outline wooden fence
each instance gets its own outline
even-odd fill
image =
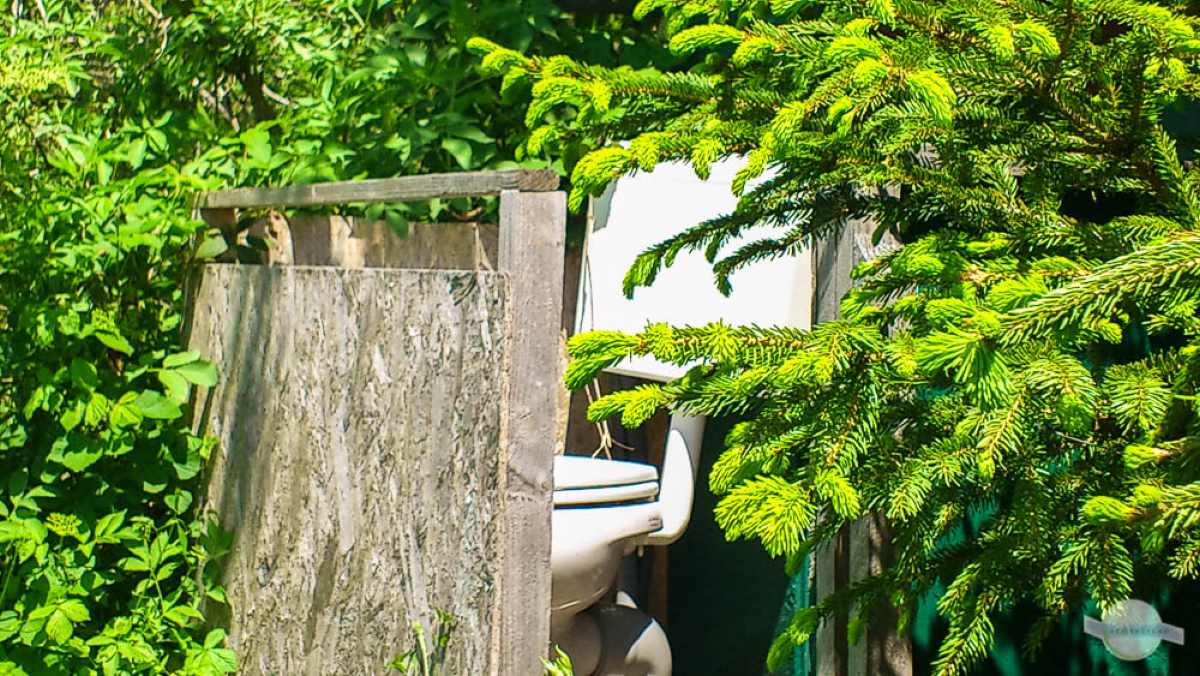
[[[264,226],[275,239],[265,265],[205,264],[193,291],[189,345],[220,363],[223,380],[195,400],[194,424],[220,439],[205,503],[235,538],[225,569],[231,641],[246,674],[382,674],[390,658],[411,645],[413,622],[432,632],[436,609],[456,617],[444,674],[538,675],[549,639],[552,472],[562,388],[559,353],[565,199],[552,172],[513,171],[423,176],[278,188],[229,190],[203,195],[198,205],[205,220],[233,237],[240,210],[499,195],[499,231],[482,226],[445,226],[444,239],[453,252],[416,262],[412,250],[438,253],[439,226],[422,226],[409,241],[393,242],[377,228],[337,218],[286,221],[273,211]]]

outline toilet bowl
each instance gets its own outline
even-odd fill
[[[621,559],[643,545],[665,545],[677,539],[688,525],[694,488],[696,459],[703,428],[703,418],[678,415],[672,418],[661,478],[655,465],[568,455],[556,457],[551,559],[552,586],[551,641],[571,657],[576,676],[611,675],[670,676],[671,651],[660,626],[635,607],[617,606],[603,602],[611,596]]]

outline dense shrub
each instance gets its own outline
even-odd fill
[[[665,58],[665,49],[644,47],[626,21],[601,14],[572,17],[547,0],[488,2],[472,0],[148,0],[134,1],[17,0],[0,22],[0,284],[0,674],[229,673],[236,667],[221,630],[205,623],[205,611],[225,601],[214,564],[232,541],[199,513],[201,476],[213,443],[189,433],[184,413],[191,388],[215,382],[217,367],[182,349],[188,269],[224,246],[193,220],[188,201],[198,192],[221,186],[275,184],[512,166],[514,141],[522,136],[521,111],[505,104],[474,68],[462,42],[480,32],[535,53],[551,48],[615,62],[615,45],[628,47],[621,57],[647,63]],[[408,218],[476,217],[490,205],[433,203],[413,206],[387,205],[371,211],[402,229]]]

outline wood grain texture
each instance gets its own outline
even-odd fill
[[[495,673],[504,676],[533,676],[542,673],[540,658],[548,654],[551,586],[550,563],[553,462],[557,442],[562,383],[561,363],[559,359],[566,202],[562,192],[530,193],[506,191],[501,194],[500,217],[499,269],[508,277],[510,285],[508,334],[513,348],[507,352],[502,439],[502,493],[505,498],[498,632],[494,635]]]
[[[206,193],[200,197],[197,206],[202,209],[239,208],[269,208],[300,207],[339,204],[420,201],[438,198],[471,197],[497,195],[506,190],[534,192],[555,191],[559,184],[559,176],[551,170],[512,170],[439,174],[262,188],[239,188]]]
[[[816,636],[816,671],[820,674],[859,676],[912,676],[911,642],[895,630],[897,615],[894,610],[876,608],[872,615],[874,625],[868,628],[864,639],[853,645],[847,644],[847,617],[838,617],[834,623],[823,623]],[[899,247],[899,243],[887,234],[876,244],[872,238],[877,224],[871,219],[853,219],[835,234],[818,241],[815,249],[814,324],[839,318],[841,298],[854,286],[849,273],[857,265]],[[884,515],[871,513],[840,532],[834,544],[817,552],[814,566],[818,600],[835,590],[881,571],[890,559],[890,530]]]
[[[500,572],[502,390],[508,358],[506,280],[499,273],[211,265],[205,267],[194,309],[190,346],[220,364],[224,378],[214,389],[198,394],[195,421],[220,440],[205,502],[236,536],[225,574],[231,612],[231,643],[238,652],[242,674],[312,675],[383,674],[390,659],[411,645],[411,623],[433,626],[435,608],[451,612],[458,620],[444,674],[489,674]]]
[[[816,241],[813,248],[814,293],[812,319],[813,324],[836,320],[840,315],[840,300],[851,287],[850,272],[854,266],[853,235],[850,227],[844,227],[834,233]],[[815,673],[825,676],[846,676],[848,672],[847,619],[843,614],[821,623],[814,638]],[[828,546],[816,548],[811,568],[814,580],[816,600],[822,600],[846,583],[848,572],[847,550],[848,546],[846,529],[842,529]]]
[[[296,264],[353,268],[461,269],[495,269],[498,245],[498,226],[493,224],[461,222],[443,223],[413,223],[405,236],[397,235],[386,222],[341,216],[294,215],[288,218],[295,247]]]

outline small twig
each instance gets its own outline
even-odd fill
[[[634,450],[633,448],[615,440],[613,437],[607,420],[602,420],[595,423],[599,437],[599,445],[592,453],[590,457],[594,458],[603,453],[608,460],[612,460],[611,448],[616,446],[628,451]],[[594,381],[585,386],[585,392],[590,406],[598,397],[603,396],[598,383]],[[595,395],[590,389],[595,386]]]
[[[201,97],[206,103],[220,114],[232,127],[236,131],[240,131],[240,126],[235,116],[210,92],[202,86],[198,86],[197,90]]]
[[[153,16],[155,20],[161,22],[163,19],[163,15],[147,0],[140,0],[140,4]]]
[[[279,94],[273,90],[264,82],[262,86],[262,91],[265,97],[282,105],[287,107],[291,107],[295,104],[291,100]]]

